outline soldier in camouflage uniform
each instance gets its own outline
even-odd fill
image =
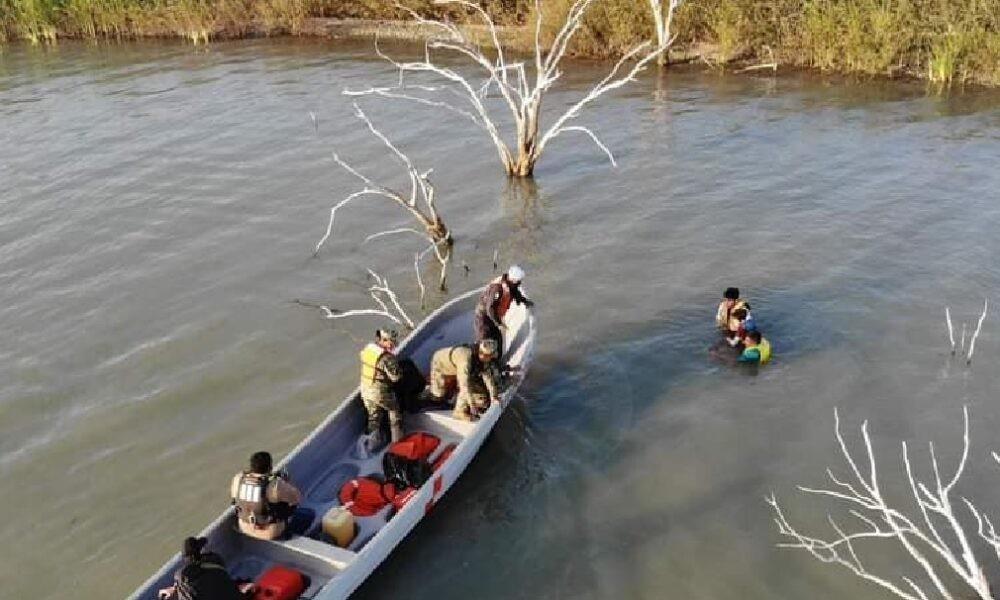
[[[367,432],[371,437],[371,448],[380,447],[382,439],[382,415],[387,413],[393,443],[403,437],[402,414],[392,385],[400,380],[401,374],[398,362],[393,350],[396,343],[397,336],[396,331],[376,330],[376,340],[366,345],[360,353],[361,367],[360,387],[362,400],[368,416]]]
[[[443,403],[450,392],[457,389],[457,396],[453,416],[466,421],[474,419],[480,411],[488,409],[491,403],[500,401],[501,376],[498,365],[498,346],[494,339],[486,339],[473,346],[459,346],[443,348],[434,353],[432,360],[429,391],[432,402]]]

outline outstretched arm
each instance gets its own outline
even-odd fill
[[[520,285],[512,285],[511,288],[511,294],[514,301],[525,306],[530,307],[534,306],[534,302],[523,295]]]

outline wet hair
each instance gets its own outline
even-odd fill
[[[730,287],[725,290],[724,295],[724,299],[735,300],[739,299],[740,293],[739,289],[735,287]]]
[[[746,337],[747,338],[754,341],[754,342],[759,344],[761,342],[762,336],[760,332],[756,330],[747,332]]]
[[[272,466],[272,457],[267,451],[260,451],[253,454],[250,459],[250,468],[252,472],[262,474],[271,472]]]
[[[748,312],[745,308],[741,308],[733,311],[732,316],[737,319],[742,321],[747,318]]]
[[[184,540],[182,550],[182,554],[184,558],[192,559],[197,558],[201,555],[202,551],[207,543],[207,539],[203,537],[189,537]]]

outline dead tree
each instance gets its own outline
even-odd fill
[[[849,469],[848,477],[841,478],[828,468],[827,473],[832,485],[825,488],[798,487],[806,494],[834,499],[849,507],[850,527],[828,515],[831,533],[823,537],[815,537],[801,532],[789,522],[773,494],[766,499],[772,509],[779,533],[786,539],[779,547],[804,550],[822,562],[837,565],[901,598],[909,600],[927,600],[932,596],[952,600],[970,598],[969,591],[982,600],[994,599],[977,553],[977,547],[984,543],[1000,558],[1000,539],[990,519],[966,497],[955,499],[952,494],[964,471],[969,454],[969,416],[967,406],[964,411],[963,452],[951,477],[943,477],[933,443],[929,444],[929,457],[934,479],[926,484],[914,474],[907,442],[902,442],[902,460],[914,508],[907,509],[890,501],[884,494],[866,422],[860,427],[866,454],[860,462],[849,451],[840,430],[839,414],[835,411],[835,429],[841,452]],[[895,542],[916,564],[925,579],[918,581],[906,576],[893,577],[875,574],[867,569],[856,544],[860,542]],[[976,532],[967,531],[958,517],[963,506],[976,523]],[[994,453],[993,458],[1000,463],[1000,456]]]
[[[946,306],[945,311],[946,321],[951,349],[951,353],[954,357],[957,351],[966,352],[965,342],[966,338],[967,325],[963,323],[960,349],[956,347],[953,327],[949,307]],[[967,350],[966,359],[967,365],[971,365],[977,339],[980,333],[988,311],[988,298],[984,302],[983,310],[981,314]]]
[[[334,160],[348,172],[362,181],[365,188],[351,194],[332,207],[326,232],[316,246],[314,254],[318,253],[332,233],[337,211],[356,199],[367,197],[382,197],[395,203],[412,216],[422,228],[404,227],[382,231],[368,236],[365,242],[381,237],[400,234],[415,234],[430,244],[415,256],[414,267],[423,302],[424,287],[420,273],[420,260],[432,252],[440,265],[439,288],[446,289],[447,268],[451,257],[453,238],[437,210],[435,203],[435,189],[429,178],[431,170],[420,172],[405,153],[401,151],[381,132],[376,128],[359,106],[354,103],[355,115],[366,124],[371,133],[379,139],[405,167],[410,180],[411,189],[407,195],[388,187],[376,183],[353,167],[335,153]]]
[[[332,308],[327,305],[301,301],[295,301],[299,304],[307,307],[320,309],[327,319],[337,319],[364,316],[370,316],[386,318],[398,325],[412,330],[415,326],[414,322],[402,306],[397,296],[390,286],[387,278],[378,274],[369,268],[368,273],[373,282],[367,290],[377,308],[341,310]]]
[[[673,17],[683,0],[649,0],[650,5],[653,18],[656,37],[656,45],[665,49],[657,56],[657,64],[662,66],[667,64],[669,55],[666,49],[672,44],[671,34]]]
[[[399,75],[397,85],[345,91],[347,95],[372,95],[412,101],[453,111],[483,129],[493,142],[503,167],[509,176],[530,177],[549,142],[564,133],[574,132],[586,135],[616,164],[612,153],[590,128],[572,124],[583,108],[604,94],[631,82],[651,62],[664,53],[673,41],[667,29],[658,28],[663,34],[656,45],[646,42],[631,49],[616,63],[607,76],[545,128],[541,126],[543,98],[562,76],[560,65],[574,36],[582,25],[585,12],[595,0],[575,0],[570,7],[564,23],[549,45],[543,49],[541,26],[541,1],[535,0],[536,18],[533,59],[529,61],[510,60],[495,22],[481,6],[468,0],[435,0],[434,5],[461,5],[478,15],[488,30],[489,48],[485,50],[470,39],[462,28],[452,23],[428,19],[403,6],[396,4],[419,23],[438,33],[426,41],[422,60],[400,62],[382,53],[376,39],[376,53],[397,68]],[[511,115],[517,140],[512,148],[501,133],[486,97],[494,89]],[[431,55],[438,50],[454,53],[469,60],[482,71],[483,78],[478,82],[454,69],[436,63]],[[415,73],[429,74],[444,80],[445,85],[406,82],[406,75]],[[465,108],[437,98],[442,94],[451,94],[468,104]],[[678,1],[670,0],[663,23],[668,28]],[[629,68],[624,66],[634,60]]]

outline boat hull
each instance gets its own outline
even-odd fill
[[[233,576],[252,579],[271,564],[281,564],[302,570],[313,580],[303,599],[332,600],[348,597],[436,505],[470,463],[512,399],[533,358],[536,333],[535,318],[528,308],[515,304],[504,319],[510,339],[504,341],[505,361],[518,371],[503,393],[501,404],[492,406],[473,424],[451,418],[450,413],[437,411],[405,416],[404,423],[408,431],[427,431],[457,445],[451,455],[401,510],[364,520],[357,540],[346,550],[317,540],[321,535],[303,536],[280,542],[255,540],[237,533],[235,512],[231,507],[199,534],[209,539],[208,548],[224,556]],[[380,457],[357,458],[357,442],[365,427],[365,412],[357,389],[278,465],[305,493],[304,505],[316,510],[310,531],[316,531],[323,512],[338,504],[336,493],[342,481],[379,470]],[[428,372],[431,356],[436,349],[473,340],[473,312],[480,290],[472,290],[446,303],[423,321],[400,345],[398,355],[411,358],[424,373]],[[172,574],[181,562],[177,555],[129,597],[133,600],[155,600],[157,590],[172,584]]]

